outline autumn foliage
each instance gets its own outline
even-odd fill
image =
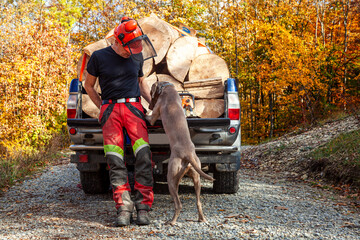
[[[318,0],[300,1],[262,0],[226,1],[212,0],[166,1],[146,0],[142,1],[118,0],[82,0],[76,1],[48,0],[30,0],[26,1],[3,1],[0,5],[0,28],[2,44],[0,50],[0,149],[3,154],[9,154],[14,151],[33,151],[46,144],[54,133],[66,132],[66,105],[68,85],[72,78],[76,78],[76,65],[83,47],[105,36],[119,21],[124,14],[138,19],[154,13],[175,26],[181,22],[197,30],[198,36],[206,39],[206,43],[212,51],[226,60],[231,71],[231,75],[239,80],[239,95],[242,107],[242,139],[249,143],[255,143],[270,137],[278,136],[305,123],[314,123],[334,111],[341,110],[350,110],[359,103],[360,94],[359,73],[360,6],[358,1],[342,0],[322,1]]]

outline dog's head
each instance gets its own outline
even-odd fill
[[[150,110],[153,110],[154,107],[157,102],[157,101],[163,90],[166,86],[173,86],[173,84],[169,82],[161,82],[157,80],[157,82],[156,82],[152,85],[150,93],[151,97],[151,101],[149,107]]]

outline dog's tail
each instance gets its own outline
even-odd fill
[[[209,175],[203,172],[200,167],[196,161],[193,156],[189,157],[188,160],[189,162],[200,175],[201,176],[206,179],[212,181],[216,180],[215,179]],[[198,157],[196,156],[195,156],[196,158]]]

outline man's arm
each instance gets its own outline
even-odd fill
[[[88,73],[85,82],[84,87],[87,93],[90,98],[99,109],[100,109],[101,105],[101,99],[99,95],[96,91],[94,87],[94,86],[96,82],[97,77],[94,76]]]
[[[142,77],[139,77],[138,79],[139,83],[141,96],[150,104],[151,100],[150,89],[144,79],[146,78]]]

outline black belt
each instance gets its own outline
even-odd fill
[[[135,97],[137,98],[124,98],[116,99],[102,100],[102,105],[106,104],[119,103],[137,102],[140,102],[140,97]]]

